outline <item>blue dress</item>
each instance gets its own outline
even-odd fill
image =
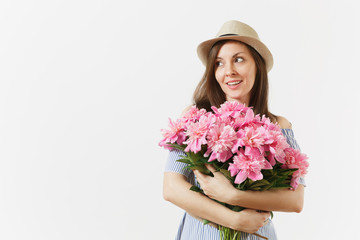
[[[203,223],[186,212],[184,214],[177,233],[176,240],[220,240],[220,235],[219,230],[209,225],[204,225]],[[192,171],[188,169],[183,169],[186,165],[185,163],[177,162],[176,160],[180,159],[183,152],[176,150],[172,150],[174,151],[170,151],[165,168],[165,172],[174,172],[182,174],[186,176],[188,181],[192,184],[199,186],[199,185]],[[257,233],[268,238],[270,240],[277,240],[275,229],[272,221],[270,218],[268,224],[259,229]],[[300,149],[294,137],[292,129],[281,129],[282,133],[286,136],[288,144],[295,149]],[[264,240],[255,235],[243,232],[240,239],[253,240]],[[304,184],[304,180],[302,178],[299,183]]]

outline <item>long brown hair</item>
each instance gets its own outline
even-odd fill
[[[220,107],[220,105],[226,101],[226,97],[215,77],[215,64],[217,55],[221,47],[230,40],[223,41],[220,41],[215,44],[210,51],[207,61],[205,72],[193,95],[194,104],[199,108],[203,108],[211,112],[211,106]],[[277,116],[269,112],[268,107],[268,90],[269,88],[267,71],[265,62],[259,53],[255,49],[248,45],[241,42],[243,44],[248,48],[256,64],[256,75],[254,85],[251,91],[249,106],[253,108],[255,114],[265,115],[271,119],[271,121],[276,122]]]

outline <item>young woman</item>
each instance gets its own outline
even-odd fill
[[[214,178],[204,175],[197,171],[183,170],[184,164],[176,161],[182,153],[175,150],[170,152],[165,170],[163,192],[165,199],[180,207],[186,211],[181,222],[176,239],[197,240],[219,239],[219,233],[214,224],[204,226],[201,219],[206,219],[214,223],[244,232],[241,239],[262,239],[252,234],[256,233],[269,239],[277,239],[272,221],[269,218],[269,211],[300,212],[303,206],[304,192],[303,183],[294,191],[288,189],[263,191],[238,191],[220,172],[214,172]],[[199,108],[204,108],[211,112],[211,106],[219,107],[226,101],[235,101],[253,107],[255,114],[265,115],[279,124],[291,147],[299,148],[294,138],[290,123],[283,117],[272,114],[268,109],[268,80],[267,73],[272,68],[273,60],[270,51],[260,40],[256,32],[249,26],[238,21],[229,21],[224,24],[216,37],[200,44],[198,48],[198,55],[206,67],[205,73],[194,94],[194,104]],[[223,206],[212,199],[231,204],[247,208],[240,212],[235,212]],[[200,185],[206,195],[188,190],[193,185]],[[214,171],[210,165],[209,170]]]

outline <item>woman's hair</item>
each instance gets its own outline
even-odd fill
[[[218,83],[215,77],[215,64],[217,55],[221,47],[229,41],[225,40],[224,41],[220,41],[215,44],[210,51],[207,61],[205,72],[194,93],[193,98],[195,105],[199,108],[203,108],[211,112],[211,106],[220,107],[226,100],[225,94]],[[256,64],[256,75],[254,84],[250,94],[250,99],[249,106],[252,107],[255,114],[265,115],[271,119],[271,121],[276,122],[277,118],[274,114],[270,113],[268,109],[268,77],[265,62],[258,52],[250,46],[241,42],[243,44],[248,48]]]

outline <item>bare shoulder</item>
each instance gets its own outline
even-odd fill
[[[277,116],[277,121],[280,126],[280,127],[285,129],[287,128],[291,128],[292,126],[291,124],[285,117],[281,116]]]

